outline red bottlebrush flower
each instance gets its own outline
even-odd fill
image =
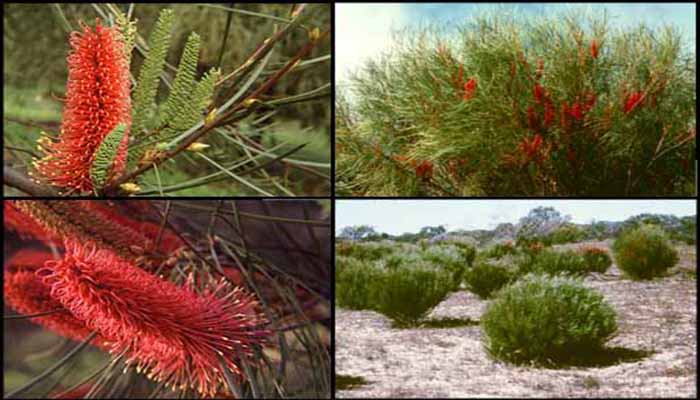
[[[98,20],[95,31],[84,25],[82,33],[73,32],[70,41],[72,51],[68,58],[68,80],[66,92],[66,99],[60,136],[57,142],[49,142],[46,146],[47,156],[36,163],[37,171],[53,185],[81,191],[93,191],[90,170],[96,151],[103,140],[118,124],[123,123],[129,126],[131,122],[130,82],[126,50],[121,36],[116,28],[103,27]],[[120,174],[125,168],[128,137],[128,129],[121,144],[111,172],[112,177]]]
[[[644,97],[644,92],[638,91],[627,96],[624,106],[624,112],[627,114],[634,110],[641,102]]]
[[[212,396],[224,381],[224,374],[220,366],[219,357],[223,358],[225,365],[237,376],[243,373],[234,360],[253,355],[255,346],[263,344],[271,333],[263,327],[268,322],[257,310],[257,301],[239,287],[222,294],[230,286],[222,281],[200,295],[192,289],[191,278],[184,288],[150,274],[106,250],[99,250],[91,243],[83,244],[70,240],[65,240],[66,253],[62,261],[50,261],[38,272],[44,276],[44,282],[51,287],[51,295],[91,329],[96,330],[113,343],[110,350],[113,354],[125,352],[127,364],[137,364],[137,371],[147,370],[149,378],[164,381],[169,385],[197,390],[200,394]]]
[[[592,58],[595,59],[598,57],[599,50],[597,41],[593,39],[590,45],[590,53]]]
[[[536,133],[530,142],[527,137],[524,137],[520,145],[520,149],[525,155],[528,160],[529,160],[536,156],[540,150],[543,140],[542,136]]]
[[[82,321],[76,318],[57,301],[50,296],[50,288],[44,284],[32,269],[17,269],[13,271],[9,270],[4,270],[4,299],[8,306],[21,314],[35,314],[57,310],[61,311],[37,317],[30,318],[30,320],[60,335],[76,341],[83,341],[91,332]],[[104,338],[98,335],[90,343],[105,349],[110,345]],[[52,260],[51,253],[46,253],[45,261]]]
[[[17,233],[21,238],[26,239],[31,238],[46,242],[49,242],[58,239],[60,237],[49,232],[32,218],[16,207],[12,201],[6,200],[3,207],[4,225],[5,230]]]
[[[538,83],[536,83],[533,89],[533,93],[536,105],[537,104],[541,104],[544,94],[544,88]]]
[[[529,106],[527,110],[528,122],[528,127],[533,131],[537,130],[538,126],[539,125],[537,116],[535,110],[533,106]]]
[[[583,117],[581,104],[577,102],[575,103],[574,103],[569,111],[569,113],[573,118],[577,120],[581,120]]]
[[[475,96],[475,92],[477,87],[477,82],[476,78],[472,77],[464,84],[464,89],[463,100],[467,101],[471,99]]]
[[[432,178],[433,172],[433,164],[429,161],[426,160],[416,166],[415,169],[416,175],[421,178],[425,180],[428,180]]]
[[[551,101],[547,100],[546,99],[544,106],[544,126],[548,128],[551,124],[554,118],[554,107]]]

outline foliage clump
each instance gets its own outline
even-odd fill
[[[601,273],[605,273],[612,264],[612,260],[608,252],[603,249],[596,247],[586,247],[582,249],[581,248],[580,253],[583,257],[589,271],[594,272]]]
[[[670,27],[656,31],[640,27],[624,31],[611,29],[605,16],[584,21],[582,16],[572,14],[553,20],[531,21],[497,14],[476,18],[463,28],[456,41],[431,29],[402,32],[391,52],[366,64],[349,83],[353,101],[347,101],[342,92],[337,101],[336,162],[339,194],[362,195],[442,196],[521,195],[536,196],[605,195],[691,195],[695,193],[695,55],[685,51],[679,34]]]
[[[500,265],[496,265],[484,262],[480,262],[468,270],[465,276],[465,281],[469,290],[483,299],[489,298],[498,290],[509,283],[515,278],[515,274],[508,268]]]
[[[592,271],[582,255],[572,250],[560,251],[548,250],[544,250],[533,256],[523,259],[519,266],[518,274],[524,275],[530,272],[540,274],[582,276]]]
[[[585,287],[579,281],[565,277],[551,277],[540,275],[529,275],[500,291],[495,300],[490,304],[481,320],[483,329],[488,341],[486,348],[494,358],[517,364],[528,363],[547,365],[572,362],[602,348],[604,344],[617,331],[616,314],[600,293]]]
[[[661,276],[679,261],[678,253],[671,243],[665,231],[659,227],[651,225],[642,225],[640,227],[622,232],[613,244],[614,256],[618,267],[634,280],[646,280]]]
[[[357,259],[349,257],[339,256],[336,258],[335,279],[335,298],[338,305],[348,309],[358,310],[373,309],[373,297],[371,291],[373,287],[370,283],[379,278],[381,274],[380,270]]]

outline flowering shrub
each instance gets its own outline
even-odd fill
[[[354,195],[429,195],[433,196],[524,195],[686,195],[694,193],[695,95],[694,55],[682,52],[679,38],[669,30],[660,32],[638,29],[623,33],[608,28],[603,20],[595,18],[585,27],[578,16],[567,16],[561,25],[552,21],[522,23],[498,16],[481,18],[463,29],[459,41],[451,42],[429,32],[405,33],[397,39],[395,51],[378,61],[371,62],[352,79],[353,102],[346,101],[340,91],[336,126],[338,193]]]
[[[618,267],[633,279],[638,280],[651,279],[662,275],[679,261],[678,254],[668,238],[668,236],[662,228],[651,225],[642,225],[640,227],[622,232],[613,244],[614,256]]]
[[[612,260],[608,252],[603,249],[596,247],[585,247],[579,250],[582,255],[589,270],[593,272],[605,273],[612,264]]]
[[[489,306],[481,319],[483,330],[488,341],[487,348],[492,357],[517,364],[533,362],[537,364],[548,365],[573,361],[601,348],[604,344],[617,331],[616,313],[600,294],[583,286],[580,282],[569,278],[529,275],[503,289]]]

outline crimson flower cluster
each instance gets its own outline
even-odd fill
[[[239,362],[254,356],[256,348],[265,344],[270,333],[266,327],[268,323],[253,295],[238,287],[233,287],[224,280],[195,282],[191,274],[184,286],[179,286],[136,265],[131,258],[122,256],[103,242],[92,241],[76,235],[80,230],[58,225],[83,225],[95,221],[77,213],[83,220],[59,219],[48,214],[52,209],[41,208],[39,213],[28,212],[34,203],[37,207],[44,203],[25,201],[19,208],[6,201],[5,210],[12,210],[11,231],[31,236],[33,240],[51,238],[58,248],[57,256],[47,250],[25,249],[18,251],[4,265],[4,298],[9,306],[22,314],[51,313],[31,319],[57,333],[75,340],[84,340],[92,331],[97,334],[91,343],[114,354],[123,355],[126,363],[147,374],[150,379],[164,382],[168,386],[194,390],[205,396],[212,397],[226,388],[224,368],[239,381],[245,379]],[[107,206],[102,202],[92,202],[89,213],[100,214],[104,223],[117,225],[142,234],[147,241],[155,234],[152,229],[138,229],[148,225]],[[160,250],[170,250],[179,243],[167,237],[173,233],[160,229],[158,234],[164,242]],[[32,231],[26,233],[20,223],[23,218]]]

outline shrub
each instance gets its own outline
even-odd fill
[[[465,243],[459,242],[451,242],[456,247],[457,247],[463,259],[468,266],[473,266],[473,264],[477,254],[477,249],[473,246]]]
[[[465,280],[469,290],[483,299],[488,298],[496,291],[510,282],[514,278],[514,274],[506,267],[483,262],[479,262],[465,273]]]
[[[519,275],[524,275],[531,272],[535,273],[544,274],[557,275],[564,274],[581,276],[590,272],[589,268],[583,256],[572,250],[569,250],[560,252],[552,250],[544,250],[534,255],[523,259],[519,266]]]
[[[375,261],[383,258],[394,252],[396,246],[385,243],[353,243],[343,242],[336,245],[336,253],[341,256],[352,257],[366,261]]]
[[[335,295],[338,306],[355,310],[372,309],[373,300],[371,290],[374,288],[368,283],[378,279],[381,275],[381,271],[373,266],[354,258],[340,256],[336,257],[335,282]]]
[[[451,277],[446,272],[427,268],[409,268],[403,267],[392,270],[384,271],[380,276],[364,283],[372,287],[371,292],[372,300],[375,304],[375,310],[391,318],[396,326],[415,326],[434,307],[440,303],[452,289]]]
[[[493,246],[484,252],[484,258],[490,258],[499,259],[506,255],[513,255],[517,253],[517,249],[512,242],[508,241],[509,242],[499,243]]]
[[[605,273],[612,264],[612,260],[608,253],[603,249],[595,247],[586,247],[579,250],[584,259],[589,271],[601,273]]]
[[[678,254],[671,244],[666,233],[661,228],[651,225],[642,225],[640,227],[622,232],[615,241],[613,245],[614,256],[618,267],[634,280],[650,279],[662,275],[679,261]]]
[[[548,242],[552,244],[561,244],[577,242],[585,239],[586,233],[580,228],[572,224],[565,224],[555,230],[547,236]]]
[[[615,311],[604,300],[603,296],[591,289],[584,287],[579,281],[564,277],[551,277],[539,275],[529,275],[500,291],[482,317],[482,326],[488,341],[486,348],[493,357],[517,364],[530,362],[543,365],[562,363],[573,361],[602,348],[604,344],[617,330]]]

